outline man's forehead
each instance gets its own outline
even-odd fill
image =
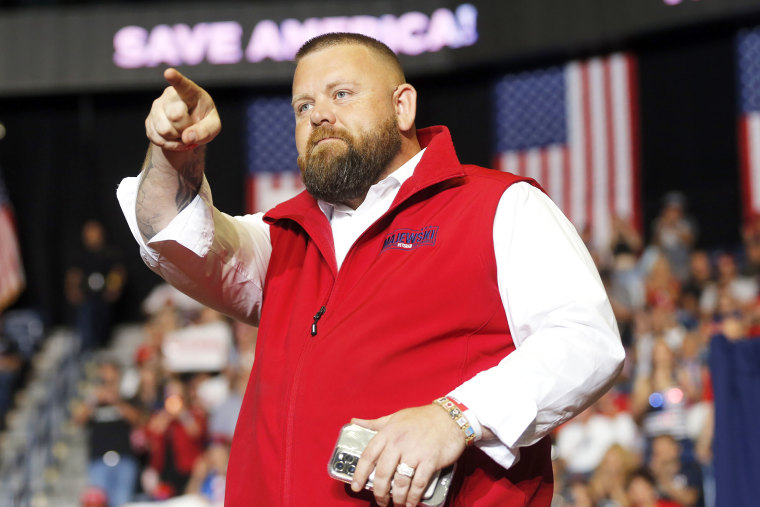
[[[375,51],[362,45],[345,43],[327,47],[317,50],[302,57],[296,67],[293,84],[295,93],[295,86],[305,80],[317,79],[327,82],[342,80],[358,81],[363,79],[383,79],[390,75],[389,66]]]
[[[364,45],[351,42],[341,42],[315,49],[301,57],[301,62],[306,60],[324,58],[329,59],[333,57],[341,57],[348,58],[354,56],[364,57],[371,54],[375,57],[377,52]]]

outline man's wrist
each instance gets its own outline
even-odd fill
[[[449,396],[444,396],[432,402],[442,408],[457,425],[462,432],[465,439],[465,445],[469,447],[482,438],[482,428],[473,413],[463,404],[454,398]]]

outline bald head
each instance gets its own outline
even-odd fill
[[[406,82],[402,66],[397,56],[388,46],[373,38],[357,33],[347,33],[339,32],[337,33],[329,33],[317,36],[307,41],[298,51],[295,58],[296,63],[299,63],[303,57],[321,50],[341,45],[353,45],[365,47],[381,62],[385,65],[390,77],[395,84],[400,84]]]

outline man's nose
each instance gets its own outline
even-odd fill
[[[318,126],[325,123],[334,124],[336,120],[335,115],[331,108],[323,102],[316,102],[312,110],[310,118],[311,122],[314,126]]]

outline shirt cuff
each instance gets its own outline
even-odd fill
[[[490,391],[481,387],[477,374],[473,379],[469,380],[452,391],[449,395],[461,401],[468,409],[465,415],[473,428],[478,427],[481,435],[484,427],[491,431],[497,439],[486,440],[480,439],[474,444],[500,465],[507,469],[519,460],[519,447],[522,443],[520,438],[534,425],[537,414],[537,408],[535,402],[528,397],[515,392],[504,395],[497,405],[493,403],[493,398],[482,394]],[[494,405],[509,407],[504,411],[496,411]]]
[[[475,437],[475,442],[481,441],[483,437],[483,432],[482,427],[477,417],[473,411],[469,408],[463,412],[463,414],[467,420],[473,430]]]
[[[160,254],[156,248],[157,244],[164,241],[174,241],[201,257],[207,254],[212,244],[214,235],[214,224],[210,188],[205,176],[198,194],[169,224],[146,243],[143,239],[137,224],[135,208],[137,191],[139,184],[139,177],[130,177],[123,179],[117,190],[117,198],[133,235],[141,248],[141,257],[152,269],[157,267]]]

